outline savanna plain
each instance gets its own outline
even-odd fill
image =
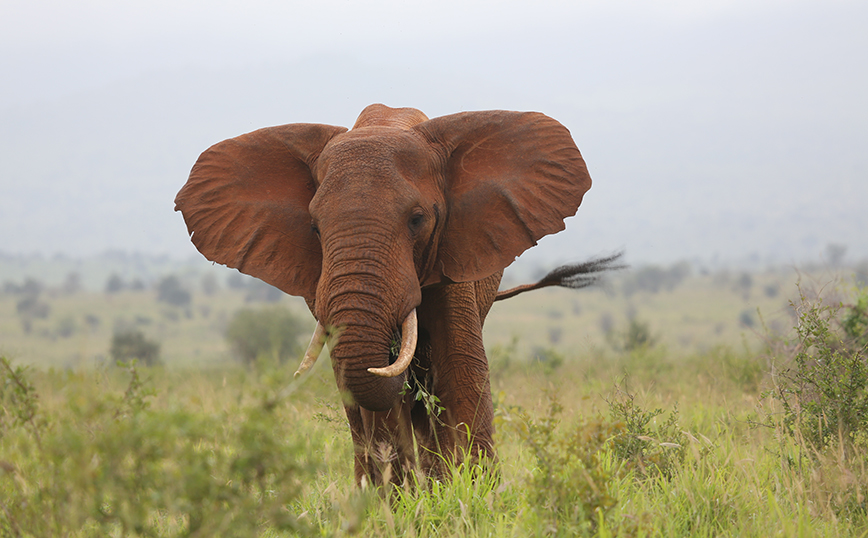
[[[98,290],[85,288],[75,273],[53,286],[33,277],[6,280],[0,299],[0,537],[174,536],[863,536],[868,534],[868,298],[865,267],[778,268],[762,271],[701,271],[685,263],[664,267],[635,267],[611,275],[602,287],[577,291],[549,288],[496,303],[485,325],[496,417],[498,460],[454,466],[447,481],[415,476],[400,488],[359,488],[353,481],[351,439],[327,357],[299,380],[292,377],[314,323],[304,304],[253,280],[225,272],[186,272],[144,282],[113,276]],[[408,394],[424,402],[433,421],[439,410],[435,394]]]

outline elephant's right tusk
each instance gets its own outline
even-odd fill
[[[296,378],[308,371],[315,363],[322,350],[326,340],[327,332],[324,326],[318,321],[317,325],[301,364],[293,376]]]
[[[414,356],[417,342],[418,332],[418,328],[416,311],[414,308],[402,324],[402,343],[398,358],[393,364],[383,368],[368,368],[368,372],[383,377],[395,377],[403,373],[410,365]]]

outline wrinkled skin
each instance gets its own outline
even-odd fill
[[[504,267],[543,236],[564,229],[563,219],[575,213],[591,183],[584,161],[566,128],[542,114],[497,111],[461,113],[429,120],[421,111],[373,105],[363,111],[352,130],[317,124],[293,124],[264,129],[219,143],[202,154],[176,199],[197,248],[210,260],[231,266],[305,299],[313,315],[331,333],[330,355],[338,387],[342,391],[355,449],[356,481],[401,482],[407,469],[419,465],[426,473],[440,474],[443,460],[483,454],[493,457],[493,414],[487,361],[482,340],[482,325],[494,300]],[[395,377],[380,377],[367,370],[389,366],[392,345],[403,321],[415,308],[418,316],[418,343],[410,369]],[[438,397],[442,413],[434,418],[414,396],[420,388]]]

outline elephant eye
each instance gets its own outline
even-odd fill
[[[424,220],[424,213],[414,213],[409,221],[409,225],[412,231],[417,231],[421,226]]]
[[[318,238],[320,235],[320,231],[316,224],[315,223],[311,223],[311,231],[317,235]]]

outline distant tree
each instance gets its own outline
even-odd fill
[[[38,296],[28,295],[18,301],[16,307],[17,313],[23,318],[27,318],[32,319],[37,318],[44,319],[48,317],[50,313],[50,305],[46,302],[39,300]]]
[[[73,317],[69,316],[66,316],[57,321],[56,328],[56,334],[63,338],[68,338],[74,334],[78,328],[78,327]]]
[[[80,274],[76,272],[69,272],[61,286],[61,291],[66,294],[73,294],[78,292],[82,290],[81,278]]]
[[[258,279],[253,279],[247,287],[248,291],[245,300],[249,302],[253,301],[270,302],[277,302],[284,296],[283,292],[277,288]]]
[[[110,352],[112,359],[116,361],[127,362],[135,359],[146,365],[152,366],[161,364],[160,355],[160,346],[158,342],[148,339],[141,331],[135,330],[128,330],[114,333],[111,343]]]
[[[119,275],[113,273],[108,279],[106,283],[105,290],[106,294],[113,294],[121,291],[125,288],[125,284]]]
[[[652,335],[649,324],[639,320],[632,315],[629,320],[627,328],[622,331],[613,330],[606,333],[606,338],[609,343],[616,351],[629,352],[653,347],[657,342],[657,338]]]
[[[16,295],[21,293],[21,286],[10,280],[6,280],[3,284],[3,293],[10,295]]]
[[[91,330],[96,330],[100,326],[101,322],[100,318],[94,314],[88,313],[84,317],[85,322]]]
[[[261,357],[282,362],[301,353],[299,337],[306,333],[305,323],[285,308],[275,306],[257,310],[245,309],[238,311],[230,321],[225,332],[226,339],[237,356],[244,364],[251,364]]]
[[[23,297],[16,303],[16,310],[21,319],[23,329],[26,333],[30,333],[34,319],[44,319],[49,316],[51,309],[48,303],[39,299],[40,295],[44,289],[41,283],[31,278],[27,278],[22,286],[18,289],[18,293]]]
[[[562,327],[552,326],[548,328],[548,340],[551,345],[557,345],[561,340],[563,333]]]
[[[36,297],[40,295],[44,289],[44,285],[40,282],[32,278],[28,277],[25,281],[21,288],[21,293],[29,296]]]
[[[183,286],[179,278],[173,275],[169,275],[161,280],[157,285],[157,300],[162,302],[181,307],[189,305],[192,299],[191,295]]]
[[[691,271],[690,264],[686,262],[680,262],[667,268],[654,265],[645,266],[635,271],[624,279],[623,288],[624,293],[629,296],[639,291],[651,293],[657,293],[662,289],[667,291],[671,291],[681,284],[686,277],[689,276]]]

